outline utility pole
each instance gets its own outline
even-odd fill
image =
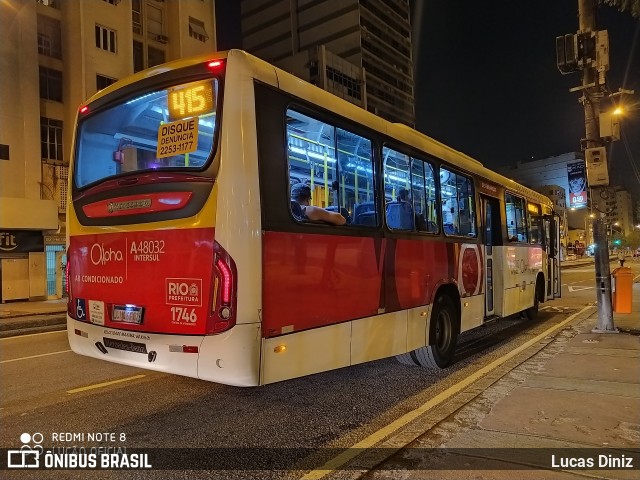
[[[596,294],[598,313],[598,321],[593,333],[618,333],[613,321],[611,290],[611,275],[609,261],[609,251],[605,220],[605,213],[592,208],[595,214],[593,221],[593,234],[595,246],[595,268]],[[580,99],[584,107],[585,123],[585,136],[583,149],[597,148],[602,145],[599,126],[600,110],[600,102],[605,94],[605,71],[601,71],[594,65],[587,63],[582,68],[583,76],[582,87],[583,95]],[[579,30],[578,35],[597,32],[595,16],[595,0],[578,0],[579,12]],[[594,206],[594,199],[600,196],[601,188],[591,187],[591,205]]]
[[[609,180],[606,143],[619,139],[619,124],[614,125],[610,114],[601,116],[600,108],[602,98],[633,92],[624,90],[611,94],[607,86],[606,73],[609,68],[609,49],[608,34],[607,30],[597,31],[595,18],[596,0],[578,0],[579,28],[577,33],[556,37],[557,66],[562,74],[566,74],[582,71],[582,85],[571,89],[570,92],[582,91],[580,101],[584,107],[585,125],[585,137],[581,142],[581,148],[584,153],[591,203],[593,239],[595,246],[595,266],[598,321],[594,333],[618,333],[613,323],[608,241],[606,231],[605,214],[596,201],[606,197]]]

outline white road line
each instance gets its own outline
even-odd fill
[[[69,390],[65,393],[72,394],[79,393],[85,391],[106,387],[111,385],[133,380],[139,379],[144,377],[147,375],[142,374],[120,379],[87,386]]]
[[[67,332],[66,329],[62,329],[64,330],[58,330],[46,332],[29,334],[20,335],[7,337],[0,338],[0,341],[4,341],[11,340],[18,338],[30,337],[38,335],[47,335],[59,333],[64,333],[66,336]]]
[[[370,448],[431,409],[437,406],[462,390],[480,378],[503,364],[507,361],[562,327],[587,310],[595,307],[587,306],[560,323],[552,327],[498,359],[480,369],[472,375],[442,392],[416,409],[405,414],[401,417],[355,444],[327,462],[323,466],[304,475],[300,480],[319,480],[345,464],[360,454],[365,449]]]
[[[10,363],[13,362],[31,359],[36,358],[45,357],[50,355],[54,355],[64,353],[70,352],[73,350],[69,349],[67,350],[54,352],[42,354],[35,355],[13,359],[0,361],[0,364]]]

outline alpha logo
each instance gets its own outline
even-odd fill
[[[119,250],[115,250],[111,248],[105,249],[104,245],[96,243],[91,246],[90,254],[91,260],[94,265],[105,265],[110,262],[122,262],[124,258],[123,252]]]
[[[179,305],[202,306],[202,301],[201,295],[202,289],[202,279],[184,278],[166,278],[166,300],[168,305]]]

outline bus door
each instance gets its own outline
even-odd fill
[[[481,195],[482,213],[482,227],[484,234],[483,244],[484,248],[485,296],[485,318],[495,315],[495,295],[496,287],[495,283],[499,276],[494,274],[500,272],[495,272],[494,251],[494,246],[501,245],[501,237],[500,204],[498,199]]]
[[[556,213],[552,215],[545,215],[543,218],[545,245],[547,256],[547,273],[546,298],[561,298],[561,292],[560,255],[561,250],[560,246],[559,217]]]

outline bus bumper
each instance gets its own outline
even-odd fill
[[[259,382],[259,369],[261,336],[259,323],[245,324],[238,324],[228,331],[217,335],[200,336],[172,335],[121,330],[81,322],[67,316],[67,328],[69,343],[75,353],[116,363],[162,372],[176,374],[234,386],[257,386]]]

